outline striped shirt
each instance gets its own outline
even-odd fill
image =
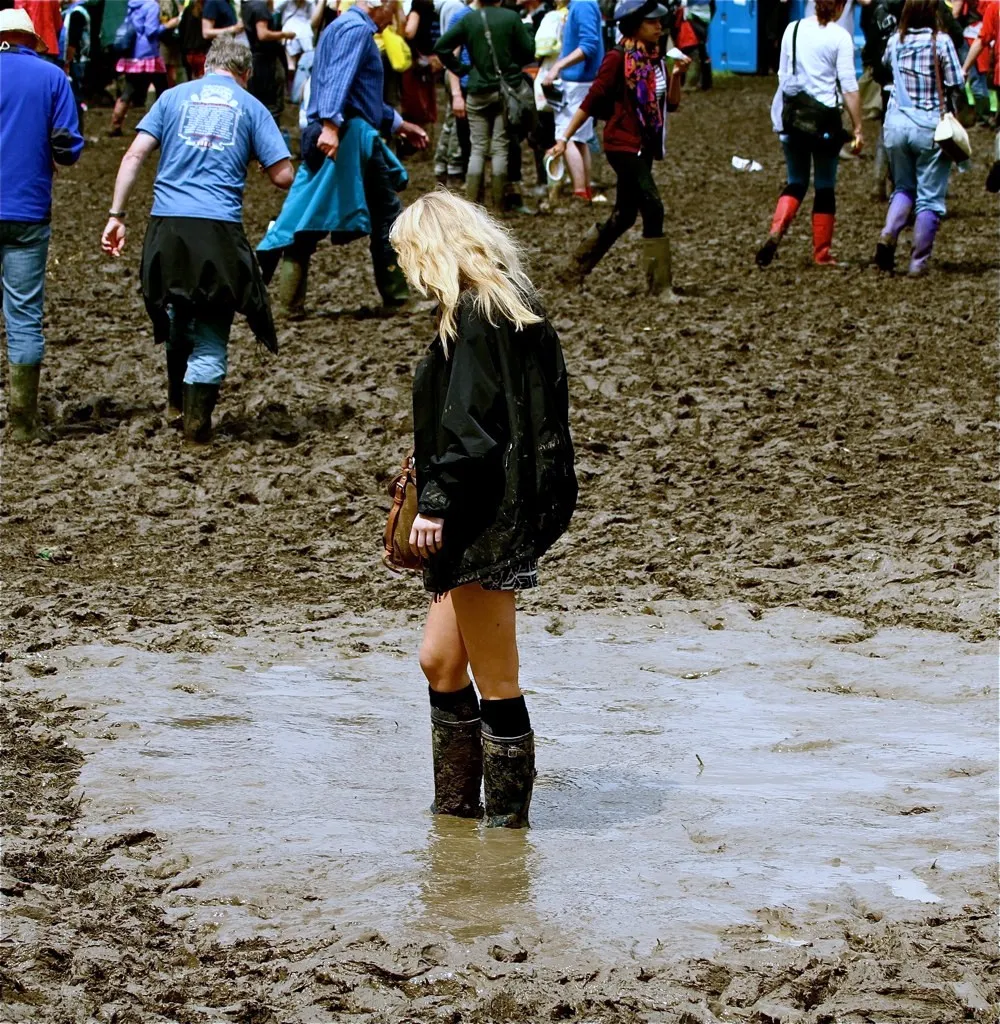
[[[308,121],[328,120],[340,127],[345,117],[361,117],[378,130],[397,130],[402,121],[400,115],[383,100],[383,66],[380,52],[373,38],[378,30],[371,16],[353,5],[335,20],[321,35],[315,51],[308,110]]]
[[[932,59],[934,33],[928,28],[909,30],[905,38],[901,41],[897,32],[890,38],[883,61],[891,69],[895,60],[901,82],[895,82],[889,107],[904,107],[907,101],[901,96],[900,83],[908,95],[911,106],[924,111],[936,111],[940,109],[941,99],[937,91],[936,76]],[[942,82],[945,88],[962,86],[964,79],[961,63],[951,39],[946,33],[936,33],[936,53],[941,66]]]

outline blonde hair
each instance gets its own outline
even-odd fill
[[[469,291],[477,312],[496,327],[495,317],[500,316],[512,322],[518,331],[543,320],[530,306],[535,289],[522,267],[521,248],[509,233],[483,209],[443,189],[438,189],[419,198],[400,215],[390,232],[390,240],[398,255],[399,263],[409,282],[421,295],[436,298],[440,305],[439,333],[447,354],[448,344],[457,337],[457,311],[463,291]]]

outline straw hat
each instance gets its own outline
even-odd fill
[[[0,12],[0,36],[9,33],[16,33],[33,37],[33,48],[38,52],[42,53],[47,52],[48,47],[44,40],[36,33],[32,20],[26,11],[22,9],[7,9]]]

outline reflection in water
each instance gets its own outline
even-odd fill
[[[485,829],[478,822],[441,815],[431,817],[426,848],[419,855],[419,876],[420,924],[430,930],[445,931],[456,939],[466,941],[485,935],[494,935],[514,927],[521,928],[535,920],[532,886],[532,869],[538,859],[528,833],[519,830]]]

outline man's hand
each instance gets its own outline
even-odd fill
[[[124,222],[116,217],[110,217],[102,235],[101,244],[103,250],[116,258],[120,256],[124,248],[126,239],[126,228]]]
[[[419,150],[426,149],[429,144],[429,140],[426,132],[421,127],[405,121],[400,125],[397,134],[410,144],[414,149]]]
[[[556,65],[553,65],[546,74],[543,79],[543,86],[552,86],[560,75]]]
[[[334,125],[330,123],[325,123],[317,141],[317,146],[327,159],[335,160],[340,146],[339,129]]]
[[[284,41],[289,41],[293,40],[297,38],[297,34],[293,31],[284,31],[280,33],[280,38]]]
[[[410,547],[421,555],[425,559],[441,550],[444,520],[440,518],[431,517],[418,514],[414,520],[409,539]]]
[[[851,146],[851,151],[856,155],[860,154],[864,145],[863,133],[860,125],[855,128],[854,137]]]
[[[456,118],[463,119],[467,116],[467,110],[465,97],[460,92],[452,96],[452,109]]]

